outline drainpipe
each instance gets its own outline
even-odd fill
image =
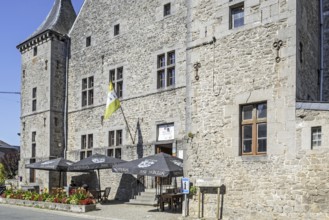
[[[66,61],[65,74],[65,85],[64,110],[64,131],[64,159],[68,158],[67,157],[66,153],[67,151],[67,117],[68,99],[68,78],[69,60],[70,40],[69,36],[65,35],[66,41],[66,46],[65,57]]]
[[[323,14],[323,0],[320,0],[320,101],[323,101],[323,86],[324,76],[323,72],[324,66],[324,36],[323,19],[324,21]]]

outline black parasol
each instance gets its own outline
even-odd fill
[[[148,176],[169,177],[167,176],[174,177],[183,176],[183,160],[179,158],[163,153],[158,153],[160,154],[153,155],[139,159],[128,162],[115,165],[112,167],[112,171],[115,172],[129,174],[134,174],[139,175]]]
[[[46,161],[42,161],[30,164],[26,164],[25,167],[26,168],[42,170],[53,171],[59,171],[60,173],[59,184],[59,188],[61,184],[61,173],[67,171],[69,166],[73,164],[74,162],[67,160],[63,158],[56,158],[58,159],[54,159]]]
[[[92,170],[97,170],[98,172],[99,185],[99,189],[101,189],[100,183],[100,179],[99,170],[102,169],[107,169],[112,168],[113,165],[125,162],[124,160],[119,159],[111,157],[109,157],[105,155],[98,154],[94,154],[94,155],[88,157],[73,164],[69,167],[68,171],[79,172],[84,172]]]

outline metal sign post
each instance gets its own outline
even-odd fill
[[[183,207],[182,216],[186,217],[188,212],[188,200],[187,196],[189,193],[190,183],[189,178],[182,178],[182,192],[184,195],[184,200]]]

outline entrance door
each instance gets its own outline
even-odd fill
[[[156,145],[156,153],[160,153],[162,152],[167,154],[172,155],[172,143],[168,144],[162,144]]]
[[[162,144],[156,145],[156,153],[165,153],[171,155],[172,155],[172,148],[173,144],[171,143],[169,144]],[[167,178],[165,177],[161,179],[160,181],[160,178],[156,178],[157,183],[160,184],[160,182],[161,180],[162,181],[162,185],[171,185],[172,181],[172,178],[170,177]]]

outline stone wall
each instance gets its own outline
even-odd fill
[[[94,1],[86,0],[84,5],[70,33],[72,45],[69,71],[68,142],[68,158],[75,161],[79,160],[79,153],[81,149],[81,135],[93,134],[93,152],[106,153],[108,148],[108,131],[113,130],[123,129],[122,160],[128,160],[137,159],[137,142],[138,138],[137,125],[138,120],[140,125],[140,143],[143,147],[143,156],[154,154],[157,141],[157,124],[174,123],[175,129],[175,140],[168,141],[174,145],[185,137],[185,104],[186,66],[185,62],[186,56],[185,48],[186,32],[186,11],[185,1],[129,1]],[[105,108],[109,78],[109,70],[123,66],[123,96],[120,101],[132,135],[134,143],[131,139],[121,111],[120,109],[112,115],[109,120],[101,121]],[[176,69],[175,85],[161,90],[157,90],[157,56],[174,50],[176,55],[175,69]],[[126,199],[121,192],[116,192],[116,186],[127,184],[129,189],[132,181],[122,179],[120,174],[113,174],[109,171],[102,171],[101,180],[101,186],[112,186],[111,197]],[[94,102],[92,106],[86,107],[81,107],[81,88],[82,78],[94,76]],[[169,2],[172,6],[172,14],[166,17],[163,16],[163,5]],[[115,24],[120,24],[120,34],[116,36],[112,35]],[[86,39],[91,36],[91,46],[86,47]]]
[[[297,1],[297,37],[296,44],[297,54],[296,58],[297,66],[297,80],[296,82],[297,92],[296,96],[297,100],[311,100],[315,101],[320,100],[320,31],[320,10],[319,1],[311,1],[303,0],[301,1]]]
[[[329,71],[328,62],[326,62],[329,58],[329,11],[329,1],[327,0],[323,0],[322,16],[323,16],[323,63],[323,86],[324,84],[323,93],[323,101],[329,101]]]
[[[22,119],[21,138],[21,157],[19,174],[23,179],[23,184],[29,183],[29,176],[30,170],[25,168],[25,164],[29,164],[32,157],[32,132],[36,132],[36,140],[35,138],[36,149],[35,158],[36,162],[63,156],[64,140],[64,109],[65,87],[66,58],[67,44],[56,36],[50,36],[40,41],[36,40],[37,44],[22,51],[22,106],[21,115]],[[44,187],[48,188],[54,186],[58,186],[58,173],[54,173],[50,174],[44,171],[36,171],[36,184],[39,184],[41,188]],[[37,102],[36,111],[32,111],[32,92],[33,88],[37,88],[36,100]],[[33,56],[33,47],[37,47],[37,55]]]

